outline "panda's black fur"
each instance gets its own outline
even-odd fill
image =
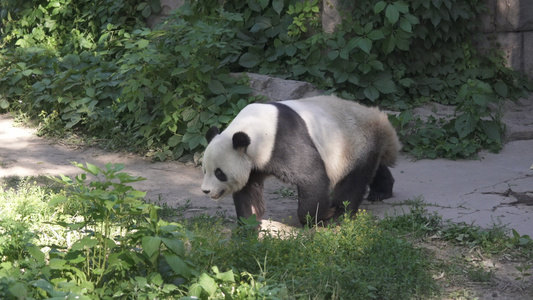
[[[306,122],[294,108],[301,106],[286,105],[283,101],[269,104],[261,104],[275,106],[275,111],[263,105],[264,111],[271,114],[267,117],[255,116],[248,112],[236,117],[234,128],[228,130],[232,140],[223,143],[231,143],[234,153],[228,155],[227,160],[234,164],[224,168],[219,166],[224,159],[210,159],[215,154],[226,158],[224,153],[217,153],[225,150],[211,150],[211,154],[207,155],[213,139],[220,137],[218,128],[211,128],[205,136],[209,143],[203,167],[205,175],[202,190],[216,199],[225,196],[231,189],[238,217],[247,218],[255,213],[260,221],[265,211],[263,192],[265,178],[272,175],[287,183],[296,184],[298,191],[298,219],[304,225],[308,220],[308,214],[314,222],[324,221],[344,213],[345,203],[349,203],[347,209],[356,213],[369,185],[368,199],[372,201],[381,200],[391,197],[394,183],[394,179],[388,167],[394,163],[395,156],[399,149],[399,143],[393,129],[387,121],[383,121],[383,114],[362,106],[357,107],[362,110],[368,109],[370,113],[376,114],[380,120],[375,120],[377,129],[369,128],[368,132],[358,129],[359,119],[355,118],[351,122],[356,134],[362,134],[359,138],[370,144],[359,147],[363,149],[348,161],[354,165],[332,186],[325,162],[312,137]],[[248,153],[249,147],[255,140],[249,134],[262,130],[264,123],[258,123],[255,129],[248,124],[254,124],[254,117],[267,122],[271,115],[275,123],[275,136],[272,143],[268,128],[257,140],[264,138],[266,147],[272,147],[266,150],[260,148],[252,150],[268,158],[264,163],[255,163],[253,153]],[[242,163],[244,172],[249,172],[246,182],[242,188],[237,179],[233,185],[207,178],[211,169],[221,171],[223,179],[233,176],[224,173]],[[322,96],[317,101],[344,101],[332,96]],[[210,188],[209,181],[224,186],[215,192]],[[365,127],[375,123],[372,116],[369,121],[365,119]],[[334,102],[339,104],[341,108],[346,105],[353,109],[353,104]],[[334,117],[325,114],[324,117],[334,121]],[[325,107],[325,113],[332,113]],[[239,121],[246,125],[239,127]],[[256,108],[253,114],[261,111]],[[344,127],[337,130],[346,130]],[[321,137],[328,135],[323,133]]]

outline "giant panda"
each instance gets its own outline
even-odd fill
[[[298,219],[303,224],[307,224],[310,215],[312,222],[327,221],[344,213],[345,209],[356,213],[369,185],[368,199],[372,201],[382,200],[391,197],[394,180],[389,168],[394,165],[400,146],[395,130],[391,125],[386,114],[378,110],[332,96],[318,96],[310,98],[269,103],[257,103],[246,105],[222,133],[217,127],[210,128],[206,135],[208,144],[203,156],[202,169],[204,175],[201,190],[215,200],[232,194],[238,218],[248,218],[254,213],[260,221],[265,211],[263,193],[264,181],[267,176],[273,175],[284,182],[296,185],[298,193]]]

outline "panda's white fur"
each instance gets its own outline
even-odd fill
[[[261,169],[269,162],[274,145],[274,141],[277,127],[278,110],[275,106],[264,104],[251,104],[242,109],[241,111],[227,128],[220,134],[214,137],[210,142],[204,153],[202,168],[204,175],[204,179],[202,185],[202,190],[209,190],[208,195],[215,199],[221,198],[242,189],[248,180],[248,176],[253,167]],[[246,132],[254,142],[246,149],[246,155],[239,151],[233,149],[232,137],[237,132]],[[214,172],[218,168],[222,169],[229,177],[228,182],[222,182],[215,177]]]
[[[387,115],[375,108],[370,108],[353,102],[340,99],[335,96],[319,96],[305,99],[281,101],[273,104],[250,104],[243,109],[223,132],[211,138],[204,154],[202,169],[205,174],[201,189],[215,200],[233,193],[238,217],[248,217],[251,213],[262,214],[264,207],[262,196],[257,195],[262,191],[263,175],[274,175],[285,181],[298,185],[299,193],[299,218],[303,222],[301,214],[314,212],[312,206],[340,206],[343,199],[351,199],[349,194],[356,193],[353,208],[356,209],[362,199],[363,188],[370,184],[374,184],[374,189],[379,190],[383,184],[392,194],[392,185],[394,181],[387,167],[394,164],[400,145],[395,132],[388,120]],[[249,138],[249,142],[242,147],[237,147],[232,139],[236,133],[242,133]],[[310,153],[309,161],[294,149],[285,151],[285,147],[290,148],[293,139],[298,146],[306,149],[301,153]],[[329,196],[320,185],[324,181],[333,191],[333,202],[321,198]],[[315,207],[315,214],[319,215],[317,211],[322,210],[321,219],[329,218],[333,213],[323,211],[331,208]],[[322,168],[327,175],[308,178],[316,167],[318,173]],[[217,170],[221,171],[226,180],[222,181],[214,174]],[[363,183],[354,188],[349,184],[352,179]],[[318,151],[319,157],[314,157],[313,151]],[[321,199],[313,199],[315,193]],[[283,164],[277,163],[282,159]]]

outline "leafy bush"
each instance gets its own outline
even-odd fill
[[[483,56],[474,46],[476,33],[481,32],[477,18],[486,11],[485,1],[450,0],[446,1],[391,1],[368,0],[358,2],[356,7],[348,1],[341,1],[343,22],[333,34],[322,33],[314,23],[313,14],[318,8],[317,0],[294,4],[289,1],[249,1],[238,1],[225,5],[225,10],[242,12],[244,17],[241,39],[254,41],[254,46],[248,47],[239,61],[240,66],[252,71],[312,82],[329,92],[335,92],[346,98],[386,106],[404,112],[397,117],[392,117],[393,123],[399,127],[401,136],[405,143],[405,149],[420,157],[471,157],[484,148],[494,151],[501,149],[504,127],[500,120],[499,105],[503,99],[516,99],[525,95],[525,91],[533,86],[522,77],[505,66],[502,54],[494,50]],[[409,108],[429,101],[456,106],[456,114],[451,120],[441,119],[423,120],[410,116]],[[307,33],[307,27],[312,28],[312,34]]]
[[[109,1],[108,5],[121,6],[121,12],[111,9],[99,11],[86,7],[89,19],[98,16],[98,23],[85,32],[83,38],[94,41],[85,47],[70,41],[70,30],[67,36],[55,38],[63,41],[48,48],[38,43],[22,43],[20,37],[7,38],[8,29],[31,37],[34,33],[25,27],[38,26],[42,20],[59,18],[51,3],[50,10],[40,9],[42,17],[35,19],[31,9],[23,10],[13,16],[8,14],[3,40],[10,46],[1,50],[0,75],[0,107],[26,111],[34,118],[40,119],[47,128],[44,133],[61,134],[65,128],[86,132],[106,141],[109,147],[127,146],[143,152],[151,150],[150,154],[160,159],[177,158],[185,153],[198,151],[207,144],[203,135],[210,126],[227,124],[237,112],[254,99],[244,98],[250,91],[245,78],[229,76],[228,64],[236,61],[240,52],[241,43],[234,42],[236,31],[223,24],[241,16],[225,14],[220,22],[211,21],[191,23],[178,15],[161,30],[152,31],[141,27],[139,19],[131,24],[115,15],[133,9],[129,3]],[[78,16],[73,8],[80,9],[79,5],[70,1],[65,1],[65,11],[71,12],[63,18],[76,21]],[[53,29],[63,32],[68,29],[63,27]],[[67,50],[65,44],[73,45]]]
[[[502,146],[503,127],[498,109],[503,99],[516,99],[533,87],[505,65],[502,54],[494,50],[482,55],[474,46],[474,38],[479,29],[477,17],[486,11],[485,1],[452,0],[436,1],[414,0],[363,0],[354,5],[349,1],[340,1],[343,21],[333,33],[324,33],[318,23],[320,1],[276,0],[229,1],[191,0],[155,31],[144,28],[144,17],[160,8],[157,0],[132,3],[125,1],[105,1],[96,5],[91,1],[55,0],[44,5],[39,1],[26,1],[20,9],[16,0],[2,0],[0,13],[4,26],[1,30],[3,48],[0,52],[0,109],[23,110],[49,128],[45,133],[61,134],[64,129],[80,131],[96,137],[107,147],[130,147],[159,159],[172,158],[199,151],[206,145],[204,134],[211,125],[226,125],[238,111],[251,101],[245,79],[228,76],[230,72],[255,72],[311,82],[330,93],[334,92],[342,97],[403,111],[390,119],[398,127],[406,150],[420,157],[471,157],[484,148],[497,152]],[[409,113],[411,108],[430,101],[457,106],[452,119],[421,119]]]

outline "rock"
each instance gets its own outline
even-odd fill
[[[256,96],[261,95],[266,97],[268,101],[276,101],[294,99],[299,99],[323,94],[323,91],[320,90],[313,85],[307,82],[291,80],[286,80],[259,74],[251,73],[235,73],[231,76],[239,76],[246,75],[249,79],[249,85],[252,89],[252,96]]]
[[[529,140],[533,139],[533,97],[529,97],[528,99],[521,99],[515,102],[509,101],[506,102],[503,107],[504,113],[502,120],[506,125],[506,134],[505,138],[507,142],[519,140]]]
[[[185,4],[185,0],[160,0],[161,7],[161,11],[157,13],[154,13],[147,18],[146,22],[148,27],[152,29],[170,15],[172,11],[180,7]]]

